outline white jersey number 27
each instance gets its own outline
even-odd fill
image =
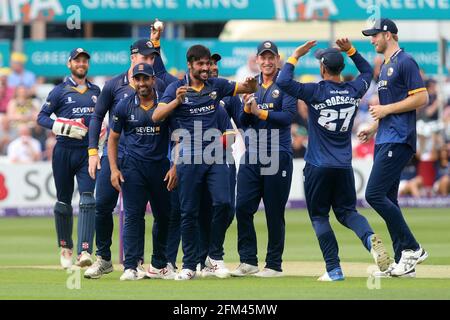
[[[355,106],[353,106],[348,108],[342,109],[338,111],[331,109],[324,109],[320,111],[320,116],[318,120],[318,123],[325,128],[330,131],[336,131],[337,124],[332,121],[339,119],[345,119],[339,131],[344,132],[348,130],[350,122],[355,111]]]

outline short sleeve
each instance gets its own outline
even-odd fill
[[[175,83],[172,83],[166,88],[162,97],[159,102],[159,104],[167,104],[174,100],[176,97],[176,91],[179,86],[179,83],[177,82],[173,82]]]
[[[420,74],[419,66],[413,58],[406,58],[402,63],[401,68],[403,80],[406,87],[408,91],[408,96],[422,91],[426,91],[425,85],[423,80]]]
[[[218,96],[218,100],[220,100],[224,97],[229,96],[234,96],[236,95],[237,87],[237,83],[234,81],[229,80],[220,78],[211,78],[213,79],[209,79],[213,82],[214,87],[217,89]]]
[[[126,114],[127,104],[124,102],[128,99],[122,100],[116,107],[113,112],[111,129],[115,132],[120,134],[122,131],[125,125],[126,121]]]

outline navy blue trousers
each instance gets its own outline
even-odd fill
[[[357,212],[356,207],[356,196],[354,174],[352,168],[339,168],[317,167],[307,163],[303,171],[305,196],[308,212],[320,246],[326,265],[327,272],[340,267],[339,252],[337,241],[329,221],[329,212],[332,207],[337,219],[341,224],[355,232],[362,242],[366,249],[370,250],[368,238],[374,233],[366,218]]]
[[[200,208],[203,196],[209,192],[212,202],[212,209],[213,215],[209,239],[208,254],[212,259],[223,260],[223,244],[229,219],[229,210],[231,201],[230,197],[229,178],[229,167],[225,164],[181,164],[177,166],[179,199],[181,216],[180,220],[183,254],[183,269],[195,270],[198,262],[200,249],[199,244],[199,222]]]
[[[165,176],[170,167],[169,159],[165,159],[160,161],[140,161],[126,155],[122,163],[121,171],[125,181],[121,186],[123,195],[125,220],[123,233],[124,249],[124,269],[135,269],[142,258],[140,250],[144,247],[145,239],[145,230],[140,227],[145,224],[145,214],[147,203],[150,202],[155,224],[158,226],[152,231],[153,252],[151,260],[151,264],[158,269],[166,267],[167,261],[166,251],[170,212],[170,194],[164,181]]]
[[[112,237],[114,225],[113,218],[113,213],[118,201],[119,193],[111,184],[111,174],[109,162],[107,155],[101,157],[101,170],[97,172],[96,181],[96,208],[95,217],[96,239],[96,244],[97,248],[96,255],[101,257],[106,260],[111,260],[111,253]],[[144,244],[140,244],[140,251],[142,263],[144,262]],[[145,233],[145,223],[140,226],[140,232]],[[121,168],[122,158],[117,159],[119,169]]]
[[[76,176],[79,194],[85,193],[85,192],[94,194],[95,182],[89,175],[88,170],[88,153],[86,147],[74,148],[67,148],[57,142],[53,151],[52,166],[53,174],[57,195],[57,200],[71,206],[72,197],[74,192],[74,179]],[[86,240],[79,237],[83,230],[78,230],[77,248],[78,254],[85,250],[92,254],[92,248],[86,248]],[[66,243],[72,243],[72,239],[67,239]]]
[[[396,263],[400,260],[402,251],[408,249],[416,250],[419,249],[419,245],[408,226],[404,218],[398,203],[398,191],[401,172],[413,155],[414,153],[413,149],[407,144],[387,144],[379,144],[375,146],[374,161],[373,167],[368,182],[365,195],[367,201],[385,221],[393,243]]]
[[[280,152],[279,157],[279,168],[276,174],[272,175],[261,175],[261,164],[240,164],[237,181],[236,215],[238,230],[238,250],[240,257],[240,262],[258,266],[257,253],[257,239],[253,219],[262,198],[264,203],[268,232],[268,242],[266,258],[266,267],[274,270],[281,271],[282,255],[284,250],[285,234],[285,207],[289,196],[292,178],[293,164],[291,155],[284,152]]]

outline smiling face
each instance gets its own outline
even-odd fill
[[[188,62],[188,69],[189,67],[191,77],[195,79],[203,82],[207,80],[210,74],[211,60],[207,57],[205,57],[198,60],[192,62]]]
[[[67,65],[71,72],[73,76],[79,79],[82,79],[86,77],[88,72],[89,66],[89,61],[88,57],[84,54],[80,54],[75,58],[70,60]]]
[[[277,67],[280,61],[280,57],[269,51],[266,51],[261,54],[257,56],[257,61],[256,61],[263,75],[267,76],[271,76],[275,74],[277,70]]]
[[[147,98],[151,96],[155,80],[154,76],[151,77],[147,75],[142,74],[138,74],[133,78],[136,89],[137,92],[140,97]]]

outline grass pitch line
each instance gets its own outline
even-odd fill
[[[286,276],[317,277],[321,276],[325,271],[325,266],[323,262],[313,261],[287,261],[283,263],[283,271]],[[450,279],[450,265],[427,265],[425,264],[417,266],[416,270],[417,278],[430,279],[437,279],[439,278]],[[354,277],[365,278],[369,276],[369,271],[374,270],[375,266],[374,264],[355,262],[342,262],[341,265],[345,276],[353,278]],[[61,270],[60,265],[37,265],[5,266],[0,265],[0,269],[31,269],[54,270]],[[227,265],[230,270],[234,270],[238,265],[238,263],[227,263]],[[122,271],[123,267],[119,264],[114,264],[114,271]]]

